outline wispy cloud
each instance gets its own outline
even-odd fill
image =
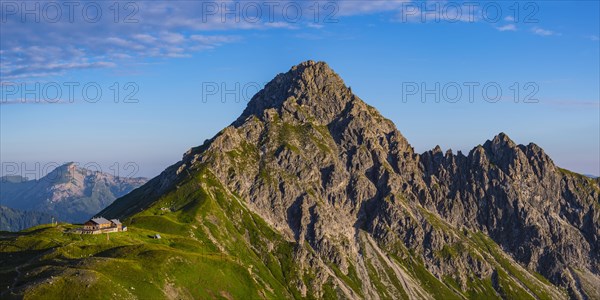
[[[499,31],[516,31],[517,29],[516,25],[514,24],[508,24],[506,25],[505,25],[497,27],[495,28]]]
[[[453,1],[450,6],[442,6],[447,3],[440,1],[429,1],[427,2],[418,2],[404,3],[396,16],[396,20],[401,22],[422,23],[440,23],[438,22],[451,23],[463,22],[470,23],[476,23],[481,21],[481,9],[476,7],[469,6],[468,2],[460,4]]]
[[[592,41],[600,41],[600,39],[598,35],[590,35],[585,37]]]
[[[18,46],[7,42],[2,42],[2,51],[0,76],[3,81],[12,80],[27,77],[40,77],[60,75],[67,71],[76,69],[111,68],[123,62],[130,63],[136,60],[141,61],[149,57],[164,58],[186,57],[194,52],[212,49],[238,40],[238,36],[220,35],[206,35],[192,34],[187,36],[174,32],[162,31],[155,34],[130,34],[112,35],[116,33],[104,33],[110,36],[101,37],[102,34],[94,35],[70,41],[67,37],[57,41],[49,41],[46,45],[42,46],[34,42],[21,39]]]
[[[397,12],[401,10],[404,5],[404,8],[407,4],[413,2],[410,0],[387,0],[383,1],[377,0],[373,1],[347,0],[341,0],[336,2],[339,9],[339,15],[344,16],[363,15],[376,13],[383,12],[395,11]]]
[[[535,27],[531,29],[531,32],[537,35],[542,36],[546,36],[559,35],[556,32],[538,27]]]
[[[600,101],[590,101],[571,99],[566,100],[562,99],[564,100],[552,100],[540,101],[540,103],[544,103],[549,105],[556,106],[574,108],[579,108],[586,109],[593,108],[597,109],[600,108]]]
[[[252,8],[245,10],[244,5],[264,5],[264,3],[235,0],[217,1],[160,1],[118,2],[122,11],[117,18],[114,12],[113,2],[95,2],[105,12],[97,22],[90,22],[77,13],[74,22],[63,16],[59,22],[49,22],[42,17],[41,22],[23,22],[19,14],[9,15],[2,23],[2,38],[0,42],[0,82],[31,77],[43,77],[61,75],[71,70],[101,68],[117,68],[122,65],[143,64],[155,58],[165,59],[189,57],[200,51],[206,51],[241,41],[239,30],[295,30],[298,36],[310,37],[309,33],[298,29],[322,29],[344,17],[366,15],[385,12],[395,21],[425,23],[440,20],[445,23],[464,22],[481,23],[482,9],[444,1],[380,0],[365,1],[358,0],[335,0],[330,2],[296,1],[280,1],[273,14],[268,6],[262,6],[262,15],[248,16],[246,12],[240,16],[222,11],[240,11],[253,12]],[[508,16],[501,19],[509,23],[505,25],[492,24],[497,31],[517,31],[514,17]],[[288,10],[286,15],[280,8],[291,3],[302,11],[298,19]],[[536,27],[531,32],[542,36],[559,35],[552,31]],[[428,5],[448,5],[441,9],[432,9]],[[315,5],[319,5],[319,16],[315,18]],[[39,0],[41,6],[54,0]]]
[[[112,2],[95,2],[105,12],[97,22],[91,22],[78,14],[74,15],[74,20],[64,17],[57,22],[50,22],[41,17],[41,22],[23,22],[19,14],[7,15],[2,24],[2,39],[0,39],[0,81],[7,81],[37,77],[57,76],[76,69],[111,68],[121,65],[139,64],[150,58],[159,58],[164,59],[188,57],[197,52],[209,50],[239,41],[240,37],[231,31],[241,30],[296,29],[307,24],[306,19],[295,22],[286,22],[283,15],[263,16],[257,19],[248,17],[239,19],[220,13],[207,13],[205,1],[143,1],[134,3],[127,11],[122,11],[117,20],[111,9]],[[246,2],[234,1],[211,1],[210,5],[216,5],[219,9]],[[126,2],[116,2],[124,9]],[[133,17],[126,17],[134,11]]]

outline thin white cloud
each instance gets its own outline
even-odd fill
[[[552,100],[542,101],[539,103],[544,103],[549,105],[565,107],[576,108],[584,108],[582,109],[591,108],[600,108],[600,101],[590,101],[571,99],[564,99],[562,100]]]
[[[324,25],[320,24],[313,23],[309,23],[308,22],[307,27],[315,29],[320,29],[324,27]]]
[[[481,8],[469,6],[473,3],[465,3],[449,2],[449,4],[441,1],[427,1],[425,2],[412,2],[403,4],[396,17],[396,21],[412,23],[455,23],[459,22],[468,23],[476,23],[481,21]]]
[[[586,37],[592,41],[600,41],[600,39],[598,35],[590,35]]]
[[[184,42],[185,40],[185,36],[179,33],[168,32],[164,32],[160,34],[161,38],[160,37],[161,41],[171,44],[180,44]]]
[[[298,25],[293,23],[283,22],[283,21],[281,22],[269,22],[265,23],[265,27],[270,28],[275,28],[294,29],[298,29]]]
[[[514,24],[508,24],[506,25],[497,27],[495,28],[499,31],[516,31],[517,29],[516,25]]]
[[[557,35],[557,33],[553,31],[545,29],[539,27],[535,27],[530,30],[535,34],[541,36],[548,36]]]
[[[0,42],[0,79],[6,80],[31,76],[54,76],[72,69],[93,68],[107,68],[119,65],[124,61],[130,64],[142,64],[150,58],[176,58],[189,57],[200,51],[211,50],[240,40],[237,30],[297,30],[297,37],[306,33],[299,30],[305,28],[320,29],[342,17],[388,12],[393,21],[424,22],[439,20],[446,23],[463,22],[481,22],[481,12],[459,4],[455,14],[452,7],[434,12],[427,6],[448,3],[443,1],[379,0],[334,0],[330,2],[296,1],[278,1],[273,14],[269,13],[269,7],[260,2],[233,0],[208,2],[220,10],[225,8],[229,11],[245,11],[244,5],[258,5],[262,7],[262,16],[258,18],[230,15],[223,15],[223,11],[215,13],[206,13],[207,1],[151,1],[131,2],[136,9],[131,18],[127,18],[133,10],[123,11],[116,23],[109,7],[113,2],[97,2],[107,13],[96,23],[87,22],[77,15],[74,23],[64,18],[58,23],[39,22],[22,23],[20,16],[9,16],[2,25],[2,38]],[[302,15],[299,20],[289,21],[293,14],[285,15],[280,9],[290,3],[301,7]],[[494,27],[500,31],[516,31],[516,24]],[[537,28],[532,31],[540,35],[555,35],[553,31]],[[314,5],[320,6],[318,22],[314,18]],[[41,6],[54,0],[39,0]],[[515,21],[510,17],[505,17],[504,21]]]
[[[137,34],[133,35],[133,38],[141,42],[149,44],[153,43],[157,41],[157,38],[151,35],[147,34]]]
[[[339,9],[339,16],[345,16],[362,15],[390,11],[400,11],[402,7],[408,5],[408,3],[411,3],[411,0],[377,0],[370,1],[358,0],[341,0],[336,2],[337,4],[337,9]]]
[[[115,14],[110,14],[112,2],[97,2],[105,12],[98,22],[89,22],[82,18],[81,14],[75,14],[74,22],[65,17],[55,23],[47,22],[42,15],[41,22],[23,22],[18,14],[7,16],[2,25],[2,39],[0,39],[0,80],[12,80],[18,78],[53,76],[60,75],[71,69],[86,68],[106,68],[109,64],[118,65],[125,61],[129,64],[142,64],[148,58],[176,58],[189,57],[197,52],[214,49],[240,40],[240,36],[230,34],[234,30],[254,30],[320,28],[320,23],[314,21],[314,14],[310,7],[315,2],[281,1],[276,4],[274,14],[269,13],[269,7],[263,3],[232,0],[212,1],[208,4],[224,11],[212,14],[205,11],[207,5],[206,1],[149,1],[135,2],[126,10],[124,1],[119,19],[115,21]],[[391,9],[403,1],[379,1],[379,5],[365,1],[350,1],[343,5],[350,5],[354,12],[368,12],[374,5],[379,10]],[[302,7],[301,19],[292,22],[293,13],[283,14],[282,9],[288,2]],[[246,17],[246,5],[261,5],[262,13],[261,18]],[[324,16],[332,11],[336,17],[340,15],[339,5],[335,5],[322,12]],[[237,5],[238,16],[228,14]],[[39,0],[41,6],[54,0]],[[318,3],[323,8],[325,3]],[[326,22],[323,17],[320,22]]]
[[[74,62],[62,63],[40,64],[30,64],[19,68],[13,69],[3,74],[2,79],[7,80],[13,79],[23,75],[33,74],[39,76],[47,74],[58,74],[64,71],[69,70],[82,69],[99,68],[103,68],[116,67],[115,63],[111,62],[100,61],[98,62]]]
[[[191,35],[190,38],[193,42],[194,41],[207,45],[220,45],[226,43],[234,42],[240,39],[239,37],[235,36],[223,36],[197,35]]]

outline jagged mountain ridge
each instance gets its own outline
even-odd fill
[[[28,180],[24,178],[2,178],[2,190],[0,194],[0,203],[13,209],[42,212],[53,215],[62,221],[71,222],[82,222],[110,204],[117,198],[122,196],[146,182],[146,178],[134,178],[118,177],[102,172],[92,171],[79,167],[74,163],[65,163],[37,180]]]
[[[585,275],[598,283],[600,235],[599,223],[600,191],[598,182],[557,167],[541,148],[532,143],[526,146],[515,144],[503,133],[483,145],[472,150],[468,156],[444,156],[439,152],[431,151],[426,154],[425,176],[430,186],[437,185],[440,189],[431,191],[424,202],[430,207],[434,207],[444,219],[455,225],[479,229],[487,234],[524,265],[542,274],[553,282],[567,287],[573,293],[578,294],[580,272],[592,272]],[[452,201],[438,201],[444,198]]]
[[[598,281],[598,183],[558,169],[537,145],[517,146],[504,133],[472,150],[468,156],[447,154],[442,156],[438,149],[418,155],[391,122],[354,95],[325,63],[306,62],[277,77],[253,98],[244,112],[234,123],[202,146],[189,151],[181,161],[150,182],[142,202],[137,201],[145,188],[120,200],[102,213],[123,217],[148,207],[152,202],[200,165],[205,166],[229,189],[247,202],[248,207],[289,239],[298,242],[307,241],[321,256],[326,256],[346,273],[349,260],[355,262],[360,251],[361,233],[365,232],[381,246],[399,243],[422,256],[429,270],[438,278],[459,274],[454,280],[462,287],[467,287],[472,272],[483,278],[496,274],[492,263],[462,264],[439,260],[433,253],[457,242],[453,229],[465,228],[486,233],[529,269],[540,272],[555,284],[568,288],[571,297],[587,297],[578,277],[589,277],[591,282]],[[433,228],[430,214],[455,228],[448,231]],[[518,184],[521,177],[533,188],[506,186]],[[555,200],[561,204],[537,205]],[[337,244],[330,241],[340,238],[344,241]]]
[[[109,287],[119,297],[156,297],[185,299],[222,297],[239,299],[256,298],[441,299],[488,298],[533,299],[598,298],[596,261],[591,244],[597,236],[598,183],[557,168],[537,146],[516,146],[504,133],[467,154],[442,154],[439,148],[418,155],[392,123],[353,94],[325,63],[308,61],[278,76],[254,96],[241,116],[213,138],[185,153],[182,160],[100,212],[101,216],[123,218],[130,229],[126,234],[112,236],[110,241],[86,236],[81,241],[63,233],[61,228],[49,228],[0,241],[0,249],[15,249],[17,258],[30,242],[44,257],[30,266],[2,260],[0,277],[11,273],[14,266],[19,266],[22,273],[9,288],[0,287],[3,295],[63,297],[77,290],[79,296],[95,296],[94,290]],[[539,247],[545,252],[523,252],[513,245],[515,236],[522,245]],[[36,246],[49,236],[54,242],[46,248]],[[161,233],[160,242],[147,237],[153,233]],[[574,249],[582,254],[569,258]]]

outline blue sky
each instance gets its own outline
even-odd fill
[[[545,149],[557,165],[580,173],[600,175],[600,80],[599,1],[482,2],[360,1],[280,2],[269,11],[272,1],[214,2],[186,1],[146,1],[114,2],[78,2],[71,12],[65,3],[37,1],[15,2],[2,0],[0,25],[1,157],[3,174],[16,172],[5,167],[17,165],[21,174],[42,173],[46,163],[74,161],[86,165],[97,163],[106,171],[122,175],[153,176],[178,160],[187,149],[200,144],[236,119],[248,102],[243,93],[251,94],[261,85],[292,66],[308,59],[326,61],[352,88],[353,92],[393,121],[417,151],[422,152],[439,145],[444,149],[467,151],[504,131],[517,143],[533,142]],[[234,89],[237,82],[241,89],[228,95],[207,93],[208,86]],[[422,89],[437,90],[439,103]],[[124,168],[127,162],[134,162],[140,169]],[[103,93],[93,104],[96,87]],[[318,20],[314,20],[316,4],[319,8]],[[503,95],[495,100],[498,87]],[[87,84],[87,98],[81,96]],[[234,14],[224,15],[224,7]],[[69,98],[70,85],[75,95]],[[475,95],[469,98],[470,85]],[[485,85],[488,98],[482,97]],[[115,104],[115,90],[120,93]],[[515,90],[520,91],[515,104]]]

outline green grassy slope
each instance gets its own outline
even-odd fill
[[[129,231],[107,235],[79,235],[67,233],[74,225],[42,226],[17,234],[5,233],[0,234],[0,249],[2,253],[0,274],[3,284],[0,289],[4,298],[12,296],[52,299],[62,299],[76,292],[81,297],[92,298],[111,298],[115,296],[149,298],[160,296],[172,298],[289,298],[297,294],[292,281],[300,277],[293,264],[293,245],[285,241],[262,220],[248,211],[237,201],[232,201],[233,195],[226,195],[216,182],[207,177],[207,173],[202,173],[184,183],[177,189],[166,195],[147,210],[129,219]],[[156,240],[149,237],[159,232],[163,239]]]
[[[299,265],[295,257],[299,249],[314,253],[308,244],[300,245],[287,241],[261,218],[247,209],[243,201],[223,188],[207,169],[201,169],[143,210],[125,220],[130,231],[105,235],[79,235],[68,232],[77,226],[67,224],[38,226],[19,233],[0,232],[0,291],[2,298],[63,299],[76,297],[90,299],[134,298],[149,299],[161,298],[180,299],[279,299],[302,298],[301,287],[305,287],[306,297],[335,298],[340,296],[340,282],[360,297],[365,297],[355,266],[351,265],[345,274],[330,262],[325,262],[339,281],[328,279],[323,286],[316,284],[318,275],[312,269]],[[391,245],[386,249],[390,258],[408,274],[428,293],[437,299],[484,298],[529,298],[550,299],[546,284],[504,256],[498,246],[482,234],[473,233],[464,236],[463,245],[446,249],[438,254],[442,259],[450,259],[459,251],[470,251],[475,259],[493,261],[497,269],[485,279],[470,278],[465,288],[461,288],[452,277],[438,279],[429,272],[421,260],[403,245]],[[365,259],[368,275],[378,294],[385,299],[408,298],[407,293],[384,258],[377,254]],[[151,239],[158,232],[163,239]],[[442,221],[436,220],[437,226],[446,226]]]

